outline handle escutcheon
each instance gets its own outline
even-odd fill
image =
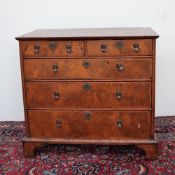
[[[116,91],[115,95],[118,100],[121,100],[122,94],[120,91]]]
[[[89,68],[91,64],[90,61],[86,60],[84,60],[82,64],[84,68]]]
[[[134,43],[133,46],[133,48],[134,52],[138,52],[140,50],[139,45],[138,43]]]
[[[116,46],[118,49],[122,49],[124,45],[122,41],[118,41],[116,44]]]
[[[54,92],[54,99],[57,100],[60,98],[60,93],[58,92]]]
[[[58,72],[58,64],[53,64],[52,69],[53,67],[53,72],[56,73]]]
[[[83,87],[85,91],[86,90],[90,90],[91,88],[90,84],[88,83],[84,83]]]
[[[121,64],[116,64],[116,67],[119,72],[123,71],[124,70],[124,66]]]
[[[56,126],[57,128],[61,128],[62,121],[60,120],[56,120]]]
[[[40,50],[40,46],[39,43],[35,43],[34,46],[34,52],[35,54],[39,54]]]
[[[67,53],[71,53],[72,51],[72,45],[70,44],[66,44],[66,47]]]
[[[107,53],[107,45],[105,44],[101,44],[100,48],[101,46],[101,52],[105,53],[106,51]]]
[[[122,120],[118,120],[117,122],[117,126],[118,128],[122,128],[123,126]]]
[[[86,120],[90,120],[92,115],[91,112],[87,111],[84,113],[84,119]]]

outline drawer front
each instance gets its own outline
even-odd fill
[[[96,79],[120,80],[135,79],[151,79],[152,77],[152,59],[147,58],[149,59],[83,59],[85,60],[79,59],[25,59],[24,62],[24,73],[25,79],[29,80],[32,79],[64,79]]]
[[[124,82],[120,83],[114,82],[26,82],[26,93],[27,107],[30,108],[134,108],[151,108],[151,82]]]
[[[100,56],[119,56],[126,55],[130,56],[135,55],[146,56],[153,55],[153,47],[152,40],[150,39],[144,39],[142,40],[91,40],[87,41],[87,52],[88,56],[93,56],[91,57]]]
[[[126,139],[150,139],[151,121],[151,112],[143,111],[145,112],[132,112],[128,111],[123,112],[111,111],[63,111],[41,110],[29,110],[28,113],[29,129],[31,137],[48,138],[88,138],[95,139],[99,138],[106,139],[121,139],[119,138]]]
[[[24,57],[73,57],[75,56],[80,57],[84,56],[85,52],[84,43],[84,41],[22,41],[22,52]]]

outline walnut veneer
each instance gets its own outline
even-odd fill
[[[37,148],[47,144],[113,144],[119,145],[133,144],[145,150],[147,157],[151,158],[155,157],[157,150],[157,143],[155,138],[154,129],[155,93],[155,50],[157,34],[151,28],[114,28],[110,29],[82,29],[38,30],[15,38],[19,41],[24,103],[27,138],[23,140],[24,150],[25,157],[33,157]]]

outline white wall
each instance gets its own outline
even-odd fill
[[[156,30],[160,37],[157,42],[157,75],[156,114],[158,116],[171,115],[175,115],[175,9],[175,0],[102,0],[24,0],[1,0],[0,3],[0,81],[0,120],[24,120],[22,97],[19,61],[18,44],[14,38],[19,35],[40,28],[72,28],[95,27],[151,27]]]

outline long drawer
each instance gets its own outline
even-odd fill
[[[151,108],[151,82],[26,82],[26,99],[28,108]]]
[[[146,139],[150,138],[151,122],[151,112],[147,111],[141,112],[139,111],[135,112],[127,111],[129,112],[123,111],[118,112],[116,111],[63,111],[41,110],[27,110],[28,117],[30,136],[38,138],[86,138],[95,139],[99,138],[106,139],[121,139],[119,138],[126,139]]]
[[[138,59],[133,58],[129,59],[105,59],[99,58],[97,59],[83,59],[85,60],[79,59],[24,59],[24,75],[26,80],[39,79],[51,80],[58,79],[98,79],[118,80],[141,79],[152,79],[152,58]]]

